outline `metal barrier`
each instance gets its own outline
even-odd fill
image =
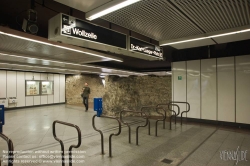
[[[141,114],[141,117],[143,113],[145,116],[146,121],[145,125],[141,125],[137,126],[136,131],[136,145],[138,145],[138,132],[140,127],[145,127],[147,126],[149,121],[147,115],[141,111],[139,111],[141,112],[137,111],[124,110],[120,111],[120,121],[124,124],[128,126],[129,132],[129,143],[131,143],[131,129],[130,125],[126,122],[125,123],[122,119],[122,113],[125,112],[137,113]]]
[[[142,113],[144,109],[149,108],[155,108],[155,106],[151,105],[149,106],[143,106],[141,107],[141,111]],[[150,136],[150,128],[151,124],[150,126],[150,120],[148,120],[148,133]]]
[[[119,129],[117,133],[114,133],[110,134],[109,139],[109,157],[112,157],[112,144],[111,139],[113,135],[118,136],[121,132],[121,124],[120,120],[115,117],[101,115],[100,117],[105,118],[113,119],[117,120],[117,121],[119,125]],[[95,127],[95,117],[98,115],[94,115],[92,119],[92,125],[94,129],[94,130],[99,132],[101,136],[101,151],[103,155],[104,153],[104,145],[103,132]]]
[[[175,119],[175,125],[176,123],[176,118],[179,114],[180,113],[180,109],[178,105],[176,104],[169,103],[167,104],[158,104],[157,107],[160,106],[165,106],[163,105],[168,106],[168,109],[174,113]],[[171,106],[175,106],[178,108],[178,112],[176,115],[176,112],[169,107]],[[170,118],[170,129],[171,131],[172,119],[173,115],[171,115]],[[166,115],[166,110],[165,112],[165,117]]]
[[[4,139],[7,143],[8,145],[8,166],[13,166],[13,162],[14,158],[13,154],[14,148],[12,140],[8,138],[8,137],[1,133],[0,132],[0,137]],[[1,166],[1,162],[0,164]]]
[[[76,148],[80,147],[81,143],[81,132],[80,128],[76,125],[69,123],[64,122],[56,120],[57,121],[54,121],[52,126],[53,130],[53,135],[55,139],[56,140],[60,143],[61,147],[62,155],[61,153],[62,157],[62,166],[65,166],[64,157],[64,145],[62,141],[62,140],[59,139],[56,135],[55,127],[56,123],[62,124],[68,126],[76,128],[76,129],[78,133],[78,144],[76,145],[71,145],[69,148],[69,165],[72,166],[72,148]]]
[[[165,129],[165,125],[166,115],[166,111],[163,107],[159,107],[159,103],[156,107],[156,112],[161,115],[162,115],[163,118],[162,119],[158,119],[156,120],[155,129],[155,136],[157,136],[158,132],[158,123],[159,121],[163,121],[163,129]],[[162,109],[164,112],[164,114],[163,114],[157,111],[160,109]]]
[[[168,107],[170,111],[172,111],[175,115],[174,114],[175,118],[175,126],[176,124],[176,118],[179,114],[180,113],[180,109],[179,105],[170,103],[169,104],[168,106],[170,106]],[[178,113],[176,114],[177,113],[169,107],[171,106],[176,106],[178,109]],[[170,118],[170,131],[172,128],[171,129],[172,124],[172,119],[173,115],[171,115]]]
[[[183,113],[186,113],[190,111],[190,104],[187,102],[173,101],[168,102],[171,104],[172,103],[178,103],[183,104],[187,104],[188,108],[186,111],[182,111],[181,116],[181,126],[182,124],[182,119]]]

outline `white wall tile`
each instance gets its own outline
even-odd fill
[[[54,103],[59,103],[60,101],[60,79],[59,74],[54,74]]]
[[[34,100],[33,96],[27,96],[26,99],[26,106],[33,106],[34,104],[33,105]]]
[[[25,105],[25,73],[23,72],[17,72],[17,98],[18,100],[17,107],[24,107]]]
[[[217,103],[216,84],[216,59],[204,59],[206,60],[201,60],[201,118],[204,119],[213,120],[217,120]]]
[[[186,102],[186,62],[173,62],[172,71],[172,76],[174,87],[173,86],[174,95],[173,97],[175,102],[176,101]],[[186,104],[179,104],[180,108],[180,112],[185,111],[186,109]],[[177,109],[178,108],[174,107],[174,110],[177,111]],[[181,77],[181,80],[179,80],[180,78],[178,80],[178,77]]]
[[[0,81],[1,79],[0,84],[0,98],[6,98],[7,96],[6,92],[7,92],[6,88],[7,90],[7,84],[6,86],[7,82],[7,71],[3,70],[0,70]]]
[[[41,104],[48,104],[48,95],[42,95],[41,98]]]
[[[48,74],[46,73],[41,73],[41,80],[47,80],[48,76]]]
[[[54,95],[48,95],[48,102],[46,103],[50,104],[54,103]],[[54,79],[54,75],[52,74],[48,74],[48,80],[49,80],[53,81]]]
[[[10,97],[16,97],[16,86],[17,88],[16,80],[17,82],[16,78],[17,76],[15,71],[7,71],[7,95],[8,99]]]
[[[201,110],[200,105],[201,100],[200,99],[200,60],[195,60],[193,61],[187,61],[187,102],[189,102],[190,106],[190,110],[187,114],[187,117],[200,119],[200,115]]]
[[[246,55],[248,56],[239,56],[235,57],[236,63],[236,122],[250,124],[250,55]]]
[[[235,122],[235,84],[234,65],[234,57],[227,57],[225,58],[218,58],[217,61],[217,71],[218,77],[217,75],[218,87],[218,120],[220,121]]]
[[[60,75],[60,102],[65,102],[65,75]]]

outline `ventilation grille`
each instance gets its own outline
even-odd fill
[[[178,38],[195,35],[203,33],[203,32],[192,24],[184,17],[166,0],[144,0],[129,6],[105,16],[102,18],[116,24],[147,36],[156,40],[162,40],[169,39]]]
[[[147,36],[156,40],[168,40],[196,35],[206,32],[211,32],[248,25],[250,24],[250,1],[248,0],[175,0],[167,1],[169,0],[144,0],[119,10],[101,18]]]
[[[238,27],[250,24],[250,1],[248,0],[208,0],[203,1],[197,0],[184,0],[186,1],[180,0],[172,0],[173,3],[184,12],[193,20],[206,32],[210,32],[227,29]]]

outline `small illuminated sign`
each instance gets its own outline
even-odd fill
[[[163,52],[161,48],[162,47],[156,46],[154,45],[140,40],[132,37],[130,37],[129,43],[130,47],[130,51],[133,51],[152,56],[162,59],[163,57]]]

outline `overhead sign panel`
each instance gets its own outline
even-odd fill
[[[154,45],[150,43],[145,42],[135,38],[131,37],[129,37],[129,47],[130,51],[133,51],[137,52],[147,55],[159,58],[159,59],[163,59],[163,52],[161,47],[159,46]]]
[[[120,48],[127,49],[126,45],[127,41],[126,39],[127,37],[126,35],[121,33],[104,28],[81,20],[74,17],[63,14],[62,13],[61,22],[61,34],[64,35],[84,40],[87,40],[112,46],[118,47]]]

